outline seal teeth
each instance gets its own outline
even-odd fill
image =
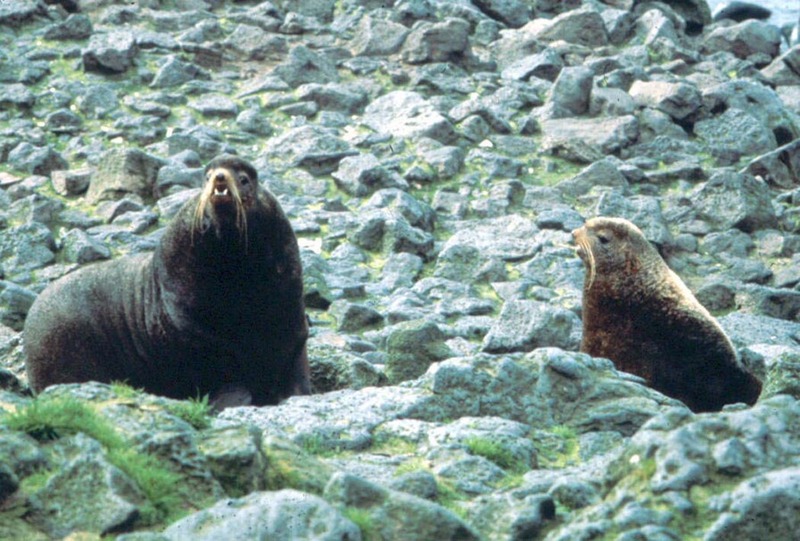
[[[214,195],[217,196],[225,196],[229,195],[229,191],[228,188],[221,190],[215,187],[214,191]]]

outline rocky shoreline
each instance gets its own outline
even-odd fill
[[[800,522],[800,464],[795,453],[800,435],[800,138],[800,46],[787,46],[779,28],[757,19],[713,21],[706,1],[342,0],[297,1],[143,0],[125,6],[106,0],[0,0],[0,538],[156,541],[185,539],[548,540],[794,539]],[[44,285],[84,264],[153,249],[165,224],[202,183],[202,166],[221,152],[235,152],[252,161],[289,216],[301,242],[312,335],[308,344],[315,394],[265,408],[232,408],[212,415],[202,399],[182,402],[146,395],[120,384],[57,385],[34,400],[26,389],[21,332],[27,310]],[[635,222],[727,331],[745,361],[766,383],[756,406],[731,405],[719,413],[697,415],[605,361],[578,353],[583,270],[568,233],[595,215],[621,216]]]

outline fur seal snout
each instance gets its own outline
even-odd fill
[[[296,236],[275,197],[258,183],[257,173],[251,164],[235,156],[223,155],[208,163],[203,191],[185,204],[166,229],[154,253],[123,258],[88,266],[57,280],[43,291],[31,307],[24,329],[26,367],[31,387],[37,392],[52,384],[94,380],[103,382],[124,381],[153,393],[182,399],[208,394],[221,405],[240,403],[273,404],[293,394],[308,394],[310,385],[306,349],[308,330],[303,301],[302,272]]]
[[[752,405],[761,393],[761,383],[740,363],[733,345],[712,315],[701,305],[679,277],[667,266],[658,252],[635,225],[625,219],[601,217],[592,219],[572,233],[577,246],[577,253],[587,268],[583,290],[583,336],[580,350],[593,356],[610,358],[619,369],[642,377],[656,390],[682,401],[694,411],[717,411],[729,403],[743,402]]]

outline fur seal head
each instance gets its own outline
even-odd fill
[[[577,254],[585,264],[587,271],[585,286],[586,290],[591,290],[599,277],[603,284],[618,293],[629,283],[631,275],[639,275],[644,270],[654,270],[665,264],[660,255],[650,242],[646,239],[640,229],[626,219],[601,217],[588,220],[583,227],[574,230],[572,234],[577,246]]]
[[[205,184],[198,200],[194,217],[194,230],[202,234],[212,227],[217,237],[221,238],[227,230],[236,230],[246,245],[247,235],[247,214],[256,204],[258,185],[258,175],[253,166],[242,159],[232,155],[221,155],[210,162],[205,169]]]
[[[577,248],[577,254],[583,261],[587,270],[583,290],[583,334],[580,350],[593,356],[611,359],[618,369],[640,376],[652,387],[664,394],[681,400],[695,411],[715,411],[730,403],[739,402],[753,404],[761,392],[761,383],[741,363],[731,342],[715,319],[697,300],[680,278],[666,264],[657,250],[633,223],[619,218],[598,217],[589,220],[581,227],[572,232]]]

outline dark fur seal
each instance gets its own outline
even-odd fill
[[[259,185],[255,168],[240,158],[226,155],[215,158],[206,168],[206,183],[202,192],[187,202],[166,229],[155,253],[126,257],[84,268],[66,276],[47,287],[32,305],[24,329],[27,373],[31,387],[37,392],[52,384],[90,381],[122,381],[152,393],[177,398],[208,395],[221,406],[250,402],[257,405],[276,403],[289,395],[309,393],[309,372],[306,354],[307,324],[303,301],[301,266],[296,236],[274,196]]]
[[[752,405],[761,393],[761,383],[742,366],[730,341],[714,318],[696,299],[679,277],[668,267],[659,254],[635,225],[623,218],[593,218],[572,233],[578,247],[578,253],[587,269],[583,292],[583,334],[581,350],[591,355],[611,359],[618,369],[640,376],[651,386],[666,395],[679,399],[696,412],[720,410],[725,404],[743,402]]]

